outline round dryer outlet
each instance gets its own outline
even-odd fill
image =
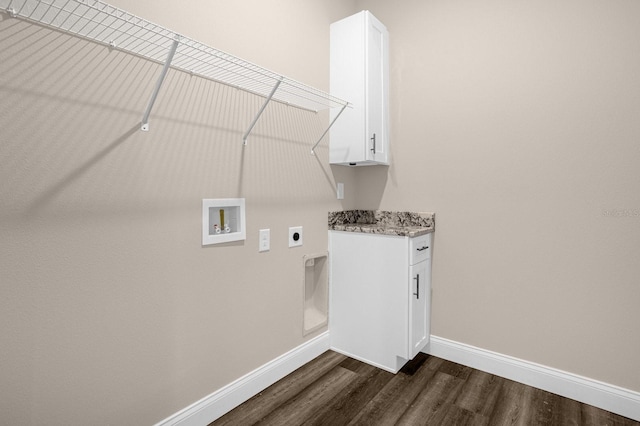
[[[302,226],[299,226],[295,227],[290,227],[289,230],[289,237],[288,239],[289,243],[289,247],[293,247],[302,246],[303,244],[303,230]]]

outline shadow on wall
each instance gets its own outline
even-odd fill
[[[128,130],[77,168],[69,173],[57,182],[42,192],[42,195],[36,198],[26,210],[27,215],[31,212],[35,212],[41,210],[66,188],[72,184],[84,175],[97,164],[127,140],[134,134],[140,131],[140,124],[138,123]]]
[[[356,197],[356,204],[358,209],[371,210],[375,210],[379,209],[383,197],[390,172],[390,166],[368,166],[358,167],[356,171],[356,183],[358,190]]]

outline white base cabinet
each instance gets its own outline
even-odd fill
[[[413,238],[351,232],[329,231],[330,261],[330,284],[329,323],[331,346],[333,350],[394,373],[427,345],[430,334],[431,262],[431,249],[432,233]]]

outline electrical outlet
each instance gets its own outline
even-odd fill
[[[298,226],[296,227],[290,227],[289,230],[289,247],[293,247],[302,246],[303,244],[303,230],[302,226]]]
[[[270,249],[270,229],[263,229],[259,230],[259,252],[269,251]]]
[[[336,189],[337,195],[337,199],[341,200],[344,199],[344,184],[342,183],[337,183],[337,187]]]

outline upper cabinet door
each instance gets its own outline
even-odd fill
[[[388,36],[386,28],[372,14],[366,14],[367,19],[366,90],[367,103],[366,110],[366,121],[368,141],[367,159],[384,164],[388,164],[387,151],[388,147]]]
[[[349,101],[352,105],[346,109],[333,125],[330,132],[330,163],[346,165],[366,165],[379,164],[388,165],[389,137],[389,116],[388,101],[389,97],[388,34],[387,28],[368,11],[363,11],[332,24],[330,28],[330,91],[333,95]],[[339,111],[338,107],[331,110],[331,119],[335,118]]]

